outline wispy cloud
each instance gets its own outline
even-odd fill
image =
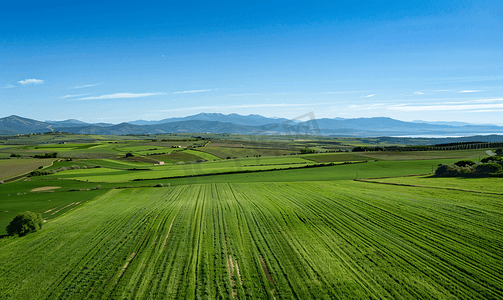
[[[229,94],[229,96],[237,97],[246,96],[250,96],[259,95],[259,93],[250,93],[246,94]]]
[[[460,90],[462,91],[458,91],[458,93],[472,93],[481,92],[484,90]]]
[[[369,95],[363,96],[361,97],[368,98],[375,96],[377,94],[371,94]]]
[[[162,110],[157,110],[154,112],[167,112],[182,111],[205,110],[218,110],[228,109],[251,108],[257,108],[280,107],[298,107],[307,106],[328,105],[334,103],[309,103],[293,104],[285,103],[273,104],[269,104],[263,103],[265,104],[247,104],[241,105],[219,106],[209,106],[187,107],[170,109]]]
[[[101,84],[102,83],[99,83],[95,84],[90,84],[78,86],[73,87],[73,89],[79,89],[84,88],[97,86]]]
[[[418,95],[422,95],[425,93],[421,92],[413,92],[414,94]]]
[[[23,85],[31,84],[35,84],[35,85],[44,83],[44,80],[36,79],[27,79],[23,80],[17,82]]]
[[[70,95],[66,95],[59,98],[63,99],[75,97],[78,97],[88,95],[91,93],[86,93],[84,94]]]
[[[5,89],[12,88],[16,87],[14,85],[10,84],[6,84],[5,86],[1,87],[0,88]]]
[[[356,93],[360,93],[364,91],[335,91],[333,92],[323,92],[323,94],[343,94]]]
[[[112,99],[116,99],[135,98],[139,98],[151,96],[161,95],[165,95],[166,94],[161,92],[159,93],[118,93],[106,95],[96,96],[87,97],[76,99],[77,100],[93,100]]]
[[[448,105],[444,104],[436,105],[419,105],[421,106],[413,105],[393,105],[387,108],[390,110],[405,111],[409,112],[410,111],[460,111],[473,110],[471,111],[478,110],[479,112],[482,110],[486,110],[503,109],[503,103],[492,103],[490,104],[458,104]],[[502,100],[503,102],[503,98],[499,99],[492,99],[495,101]]]
[[[195,90],[185,91],[181,91],[173,92],[173,94],[181,94],[192,93],[196,93],[205,92],[212,91],[215,89],[207,89],[203,90]]]

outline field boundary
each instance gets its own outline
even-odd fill
[[[407,184],[388,182],[382,182],[373,180],[363,179],[354,179],[353,181],[372,183],[378,184],[391,185],[399,186],[412,187],[429,188],[447,190],[459,191],[464,192],[468,192],[482,194],[503,195],[503,193],[491,192],[487,191],[483,191],[467,190],[458,188],[440,187],[429,186],[419,185]],[[422,175],[413,175],[409,176],[399,176],[401,177],[405,177],[420,176]],[[384,177],[387,178],[396,178],[394,177]],[[374,178],[377,179],[382,179],[380,178]]]

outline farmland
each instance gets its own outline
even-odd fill
[[[384,186],[359,182],[300,182],[296,183],[210,184],[154,189],[113,190],[49,222],[43,230],[22,239],[6,239],[1,244],[0,259],[4,262],[0,268],[2,298],[78,298],[199,298],[203,297],[228,299],[245,297],[258,299],[309,298],[335,298],[493,299],[502,297],[502,200],[483,195],[466,195],[461,192],[432,191],[420,188]]]
[[[16,153],[24,158],[3,158],[0,163],[27,165],[26,173],[43,165],[40,176],[26,177],[0,185],[0,235],[5,234],[5,228],[18,212],[29,210],[41,214],[45,222],[42,229],[25,237],[0,237],[0,299],[79,299],[88,298],[111,299],[352,299],[503,299],[503,178],[435,178],[431,173],[439,164],[486,157],[485,149],[442,151],[390,151],[348,152],[346,148],[326,153],[300,154],[297,149],[323,149],[342,143],[320,140],[272,141],[264,136],[258,141],[218,139],[210,141],[196,138],[164,135],[162,139],[68,135],[64,140],[77,139],[65,144],[35,142],[34,137],[18,137],[16,145],[1,145],[0,154]],[[34,159],[31,155],[58,152],[58,159]],[[343,145],[361,142],[346,138]],[[2,176],[14,169],[10,167],[2,170]],[[153,165],[163,160],[165,165]]]
[[[10,159],[8,160],[0,160],[0,180],[6,180],[13,177],[27,173],[42,166],[47,166],[51,164],[53,160],[51,159]]]

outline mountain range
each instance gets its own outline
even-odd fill
[[[270,134],[301,134],[320,134],[326,136],[368,137],[377,136],[406,136],[435,135],[468,136],[483,134],[503,134],[503,127],[494,125],[478,125],[460,122],[431,122],[419,121],[407,122],[385,117],[343,119],[345,118],[324,118],[304,121],[292,120],[281,118],[269,118],[258,115],[249,115],[209,113],[200,113],[200,114],[179,118],[171,118],[158,121],[150,121],[140,120],[118,124],[102,123],[88,123],[72,119],[61,121],[39,121],[13,115],[8,117],[0,118],[0,135],[9,135],[58,131],[72,133],[110,135],[182,133],[186,132],[201,133]]]

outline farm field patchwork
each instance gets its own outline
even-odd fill
[[[248,170],[252,171],[297,168],[315,163],[298,157],[270,157],[257,160],[252,158],[237,160],[229,160],[196,164],[161,166],[152,167],[152,171],[129,171],[105,168],[70,170],[43,177],[73,179],[94,182],[110,182],[129,181],[137,179],[152,179],[185,176],[231,172]],[[366,178],[427,174],[440,163],[452,163],[458,160],[444,160],[394,161],[382,161],[330,166],[309,169],[295,170],[286,170],[281,174],[273,172],[265,172],[257,174],[247,174],[252,181],[278,181],[321,180],[343,180],[354,179],[357,171],[359,178]]]
[[[499,299],[503,297],[503,214],[501,210],[503,199],[487,195],[412,187],[390,186],[351,181],[325,182],[212,184],[143,189],[113,190],[46,223],[41,231],[23,237],[0,240],[0,297],[6,299],[90,298],[111,299],[203,298],[304,299],[380,299],[391,298],[414,299]]]

